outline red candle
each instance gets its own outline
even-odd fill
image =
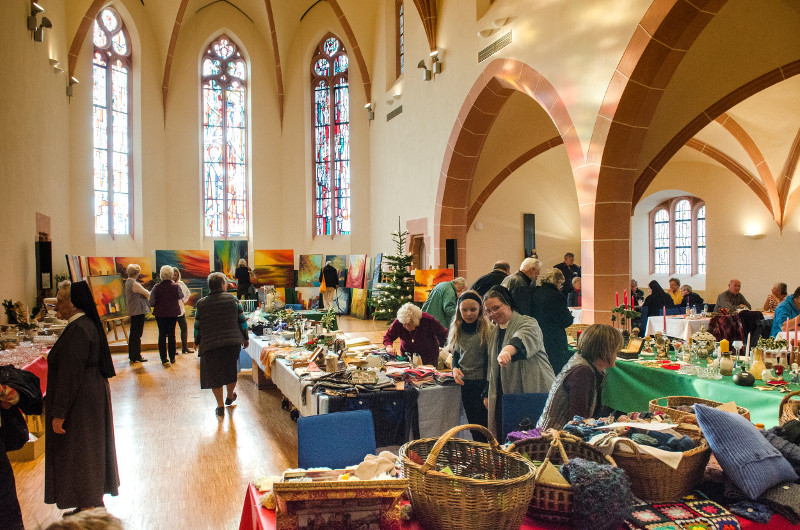
[[[619,294],[617,290],[615,297],[615,307],[619,307]]]
[[[664,335],[666,335],[666,307],[664,307],[663,310],[663,325]]]
[[[627,290],[628,289],[624,290],[624,297],[623,295],[624,305],[625,309],[627,309],[628,296],[627,295]]]

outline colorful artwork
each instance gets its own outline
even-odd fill
[[[330,261],[332,266],[338,271],[339,277],[339,281],[340,287],[344,285],[346,281],[348,272],[347,263],[347,255],[325,255],[325,262]]]
[[[207,279],[210,272],[210,260],[209,251],[203,250],[155,250],[156,264],[156,269],[155,274],[158,275],[162,266],[167,265],[179,268],[181,273],[181,278],[188,287],[202,288],[207,287]]]
[[[79,281],[80,277],[80,266],[77,260],[77,256],[66,254],[65,259],[68,266],[69,277],[71,282]]]
[[[323,264],[323,257],[320,253],[313,255],[299,255],[298,280],[298,287],[319,287],[320,285],[319,277]]]
[[[368,308],[367,303],[368,293],[368,289],[363,289],[353,288],[351,296],[351,303],[350,312],[351,316],[362,319],[368,319]]]
[[[95,276],[89,277],[89,284],[97,309],[99,315],[102,319],[122,317],[126,312],[126,308],[123,281],[119,275],[107,275],[105,276]]]
[[[243,259],[247,260],[248,248],[248,242],[245,240],[235,240],[231,241],[225,240],[216,240],[214,243],[214,271],[223,273],[229,278],[233,278],[239,259]]]
[[[424,269],[415,271],[414,302],[425,302],[434,286],[445,281],[451,281],[455,278],[453,269]]]
[[[110,257],[87,257],[87,261],[89,272],[89,276],[97,276],[110,275],[114,274],[116,269],[115,265],[114,258]]]
[[[149,257],[117,257],[115,260],[116,274],[119,274],[123,280],[127,280],[127,267],[131,264],[136,264],[140,266],[141,270],[141,275],[138,280],[142,283],[147,283],[153,281],[153,276],[152,259]]]
[[[79,280],[87,280],[89,276],[88,260],[86,256],[76,256],[79,264],[80,272],[80,276]]]
[[[336,291],[333,304],[334,308],[334,312],[338,315],[346,315],[350,313],[351,289],[339,287]]]
[[[372,285],[376,284],[381,283],[382,259],[382,253],[377,253],[375,257],[372,277],[371,281]]]
[[[295,287],[294,276],[294,252],[291,248],[281,250],[254,250],[254,272],[257,278],[257,285],[271,285],[282,288],[291,287]]]
[[[366,255],[350,255],[350,265],[346,283],[346,287],[359,288],[363,288],[364,284],[366,263]]]

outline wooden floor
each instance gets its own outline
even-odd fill
[[[161,366],[156,350],[143,354],[150,362],[130,366],[126,354],[114,354],[117,376],[110,380],[114,417],[117,454],[121,484],[118,497],[105,496],[107,511],[122,519],[125,529],[237,529],[247,483],[265,475],[277,474],[297,464],[296,425],[282,408],[280,391],[258,391],[247,373],[240,374],[235,407],[228,407],[222,420],[213,413],[216,405],[211,390],[201,390],[199,383],[199,360],[195,354],[179,355],[175,364],[167,368]],[[62,511],[43,502],[44,459],[43,455],[34,461],[13,463],[25,527],[31,529],[43,527],[61,518]],[[379,342],[386,329],[386,323],[340,317],[339,324],[343,331]],[[155,323],[147,323],[144,342],[155,342]]]

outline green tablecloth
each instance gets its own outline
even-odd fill
[[[648,411],[651,399],[669,396],[690,396],[723,402],[735,401],[737,405],[749,409],[751,416],[751,422],[762,423],[768,428],[778,424],[779,405],[785,395],[777,391],[763,392],[754,388],[735,385],[730,376],[725,376],[720,380],[706,380],[664,369],[644,367],[637,363],[618,360],[616,367],[608,369],[606,383],[603,393],[603,404],[623,412]],[[788,385],[793,390],[800,390],[800,385]],[[755,381],[761,386],[762,381]]]

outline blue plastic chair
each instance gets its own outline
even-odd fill
[[[340,469],[347,466],[359,464],[367,454],[376,454],[376,445],[372,413],[368,410],[359,410],[300,417],[298,419],[297,426],[298,468],[329,467],[333,469]]]
[[[648,307],[643,305],[640,307],[641,319],[639,325],[640,332],[639,335],[640,337],[644,337],[646,333],[647,326],[648,320]]]
[[[497,440],[501,443],[504,442],[509,432],[517,431],[520,423],[527,418],[535,426],[544,409],[548,397],[548,393],[516,393],[502,395],[502,440]]]

